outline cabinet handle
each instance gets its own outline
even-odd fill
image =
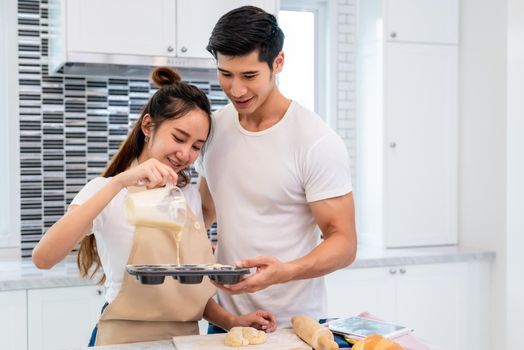
[[[397,145],[396,142],[390,142],[389,146],[391,147],[389,148],[396,148]]]
[[[399,270],[401,274],[405,274],[407,272],[405,268],[400,268],[400,270]]]
[[[396,38],[397,34],[396,32],[391,32],[390,35],[391,38]]]
[[[397,270],[393,268],[390,268],[389,272],[392,276],[393,275],[397,273]]]
[[[182,46],[180,50],[183,54],[184,53],[188,51],[187,47],[183,46]]]
[[[173,52],[174,48],[172,46],[168,46],[167,51],[169,52]]]
[[[102,295],[102,293],[103,293],[101,289],[97,289],[96,291],[97,295]]]

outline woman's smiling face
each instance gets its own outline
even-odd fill
[[[175,119],[168,119],[161,123],[160,127],[148,126],[151,122],[151,116],[145,116],[143,124],[143,132],[149,139],[144,148],[147,158],[152,157],[173,168],[177,173],[187,167],[197,159],[208,136],[210,126],[209,123],[209,118],[205,112],[199,109],[193,109],[183,116]]]

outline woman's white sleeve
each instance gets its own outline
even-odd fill
[[[70,205],[82,205],[88,200],[96,193],[102,189],[108,182],[110,179],[102,177],[96,177],[87,183],[74,198],[70,204]],[[102,211],[93,221],[93,232],[98,231],[103,224],[103,220],[104,216]]]

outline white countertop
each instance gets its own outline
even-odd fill
[[[361,268],[380,267],[402,265],[429,264],[459,262],[486,259],[491,260],[495,258],[495,252],[466,248],[458,246],[445,246],[431,247],[386,249],[372,246],[358,246],[357,255],[355,262],[347,268]]]
[[[67,259],[58,264],[50,270],[43,270],[36,268],[30,259],[25,259],[16,261],[0,261],[0,291],[13,290],[33,289],[95,285],[99,279],[96,276],[91,280],[81,278],[77,266],[73,259]]]
[[[356,261],[349,268],[365,268],[404,265],[425,264],[446,263],[486,259],[490,260],[495,258],[495,252],[470,249],[454,246],[399,249],[382,249],[377,247],[359,246]],[[90,280],[80,278],[76,263],[74,258],[69,258],[49,270],[40,270],[35,267],[30,259],[15,261],[0,261],[0,291],[15,290],[48,288],[93,285],[97,283],[98,277]]]

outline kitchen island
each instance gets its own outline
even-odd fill
[[[229,350],[235,347],[225,346],[225,334],[214,334],[210,335],[192,335],[175,337],[175,340],[153,341],[137,343],[108,345],[104,346],[95,347],[95,349],[166,349],[189,350]],[[291,349],[300,350],[311,350],[311,347],[297,336],[292,329],[280,329],[268,334],[266,342],[253,346],[248,346],[244,349],[250,350],[252,348],[262,350],[287,350]],[[88,350],[90,348],[84,347],[82,349]]]
[[[343,317],[367,311],[386,320],[415,328],[415,334],[426,342],[440,345],[446,349],[462,349],[463,339],[473,339],[477,349],[486,349],[488,329],[490,295],[489,270],[495,256],[493,252],[470,249],[453,246],[386,250],[372,247],[360,246],[357,253],[357,259],[351,266],[340,270],[326,276],[328,303],[328,317]],[[98,277],[88,280],[80,278],[74,257],[70,257],[50,270],[38,270],[30,260],[4,261],[0,264],[0,322],[6,325],[0,332],[8,344],[13,343],[17,349],[65,349],[82,348],[87,345],[91,331],[99,316],[101,307],[104,303],[104,287],[96,284]],[[101,349],[174,349],[171,341],[161,341],[150,343],[105,347]],[[442,310],[446,310],[449,322],[441,322]],[[200,321],[201,333],[205,333],[206,323]],[[446,334],[445,340],[440,336]]]

